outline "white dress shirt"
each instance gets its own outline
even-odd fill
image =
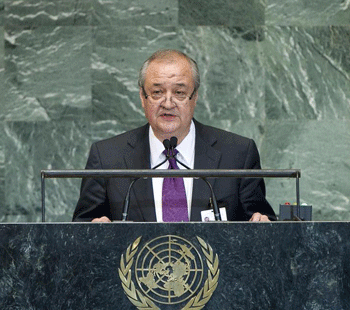
[[[184,139],[176,148],[178,151],[176,158],[192,169],[193,169],[194,165],[195,147],[195,126],[192,120],[190,130],[188,134]],[[163,143],[157,139],[151,127],[150,126],[149,135],[150,153],[151,167],[154,167],[158,164],[165,160],[166,157],[163,153],[164,149]],[[155,204],[156,218],[157,222],[163,222],[162,213],[162,196],[163,178],[153,178],[152,180],[154,200]],[[186,194],[188,209],[189,220],[190,219],[192,198],[193,182],[193,178],[184,178],[184,183]],[[156,169],[168,169],[169,165],[168,161]],[[180,169],[187,169],[181,165],[182,164],[176,163]]]

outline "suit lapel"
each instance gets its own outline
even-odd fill
[[[150,150],[148,133],[149,135],[149,125],[147,124],[129,138],[128,142],[129,150],[124,156],[127,169],[150,169]],[[139,220],[141,221],[152,222],[156,221],[153,195],[152,178],[144,179],[142,178],[134,183],[131,200],[131,207],[138,208]],[[133,199],[137,201],[137,205],[132,201]]]
[[[195,155],[194,169],[218,169],[222,153],[213,147],[217,141],[217,138],[211,132],[206,130],[204,126],[196,121],[195,122],[196,130]],[[208,209],[208,205],[209,201],[210,193],[208,186],[203,180],[199,179],[194,179],[193,186],[192,202],[191,211],[191,221],[201,221],[201,211]],[[207,179],[213,187],[216,179]]]
[[[221,157],[221,152],[217,150],[213,147],[218,139],[200,123],[194,120],[196,128],[195,157],[194,169],[218,169]],[[147,124],[136,131],[128,140],[128,151],[124,156],[125,164],[128,169],[150,169],[150,162],[149,129],[149,125]],[[156,222],[154,199],[153,195],[152,178],[147,179],[139,179],[134,185],[131,200],[131,208],[138,208],[139,221]],[[191,213],[191,221],[201,221],[201,211],[208,209],[210,193],[208,186],[202,179],[194,179],[193,186]],[[209,179],[209,181],[214,187],[215,179]],[[137,205],[133,200],[137,200]]]

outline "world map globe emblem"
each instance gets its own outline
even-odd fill
[[[202,259],[197,249],[187,240],[181,237],[172,235],[169,235],[156,238],[150,241],[142,248],[137,257],[135,265],[135,278],[140,288],[145,295],[156,302],[164,304],[175,304],[183,302],[195,294],[201,287],[203,283],[203,277],[204,271]]]

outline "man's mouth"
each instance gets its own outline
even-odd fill
[[[168,113],[165,113],[161,114],[161,116],[175,116],[175,115]]]
[[[168,113],[164,113],[160,115],[162,119],[169,120],[173,120],[176,116],[176,115]]]

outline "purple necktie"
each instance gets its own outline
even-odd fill
[[[183,178],[164,178],[163,185],[162,198],[163,222],[188,222],[188,212],[186,195]],[[179,169],[174,158],[170,157],[169,160],[169,165],[168,169]],[[178,152],[175,148],[174,153],[174,157]],[[166,149],[163,153],[166,155],[167,151]]]

